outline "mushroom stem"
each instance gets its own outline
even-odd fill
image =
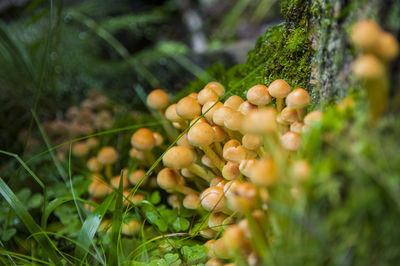
[[[263,158],[265,154],[264,153],[262,149],[261,148],[261,147],[255,150],[255,151],[259,157]]]
[[[217,168],[221,171],[225,164],[223,160],[214,152],[210,146],[202,146],[201,148],[204,152],[207,157],[210,158],[210,159]]]
[[[186,186],[178,186],[173,190],[177,192],[185,195],[194,194],[198,195],[199,193],[199,192]]]
[[[374,124],[380,116],[382,116],[387,110],[388,94],[389,90],[388,79],[387,75],[388,71],[385,71],[385,76],[379,79],[369,80],[366,81],[365,86],[367,93],[367,97],[369,102],[370,116],[370,124]]]
[[[303,121],[304,115],[305,117],[305,112],[304,108],[300,108],[296,109],[297,114],[299,119],[299,121]]]
[[[143,150],[145,157],[146,163],[150,168],[156,160],[155,156],[154,155],[151,151],[152,150],[146,150],[144,152]],[[157,164],[155,168],[155,169],[158,173],[161,169],[161,168],[160,164]]]
[[[168,137],[170,141],[174,141],[178,134],[176,130],[172,125],[165,117],[164,112],[163,112],[160,110],[158,110],[158,114],[161,118],[164,123],[162,124],[164,129],[165,130]]]
[[[228,135],[230,139],[235,139],[240,141],[242,137],[240,133],[235,131],[233,131],[225,127],[224,130]]]
[[[111,179],[113,175],[112,174],[112,164],[106,164],[105,166],[105,170],[107,179]]]
[[[283,98],[276,98],[276,104],[278,113],[282,111],[284,103],[283,102]]]
[[[221,142],[216,142],[214,143],[215,149],[216,151],[219,156],[222,157],[223,153]]]
[[[204,168],[197,164],[193,163],[188,167],[187,167],[191,172],[209,182],[215,177],[215,174],[214,174],[210,171],[205,170]]]

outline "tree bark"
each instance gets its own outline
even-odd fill
[[[269,85],[273,80],[283,78],[293,87],[302,87],[308,90],[312,96],[313,104],[310,108],[317,106],[322,107],[330,103],[338,101],[353,91],[362,88],[350,71],[352,62],[359,53],[350,43],[348,38],[352,25],[356,22],[366,18],[375,20],[385,31],[390,31],[398,40],[400,31],[400,0],[284,0],[281,4],[281,12],[285,19],[284,23],[268,29],[266,33],[258,39],[254,49],[250,51],[245,64],[236,66],[228,71],[228,87],[237,87],[233,92],[245,96],[246,90],[257,83]],[[400,60],[395,60],[391,65],[391,94],[399,91],[400,79]],[[250,74],[252,77],[242,81]]]
[[[309,0],[310,14],[303,14],[308,16],[310,28],[312,46],[316,49],[311,61],[312,66],[310,76],[311,92],[319,103],[325,103],[333,100],[337,100],[345,96],[353,89],[357,88],[356,82],[351,74],[350,67],[352,62],[358,53],[349,43],[348,36],[352,25],[359,20],[367,18],[375,20],[385,30],[391,32],[399,40],[400,24],[400,0],[372,0],[368,1],[354,0]],[[391,92],[399,91],[399,70],[400,64],[399,60],[395,60],[391,66]]]

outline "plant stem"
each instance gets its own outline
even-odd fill
[[[205,154],[220,171],[221,171],[225,164],[223,160],[214,152],[210,146],[202,146],[201,148],[204,152]]]
[[[210,182],[216,176],[211,172],[206,170],[202,167],[201,166],[194,163],[187,167],[191,172],[207,181],[208,182]]]
[[[282,111],[284,103],[283,105],[283,98],[276,98],[276,100],[277,112],[280,113]]]
[[[111,179],[112,177],[112,165],[110,164],[106,164],[105,168],[106,174],[107,179]]]

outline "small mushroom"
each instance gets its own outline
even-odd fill
[[[167,93],[164,91],[160,89],[155,89],[157,90],[153,90],[147,97],[147,99],[146,101],[148,106],[154,109],[159,110],[163,110],[167,107],[169,103],[169,99]]]
[[[256,85],[251,88],[248,91],[246,97],[247,95],[247,100],[251,103],[255,105],[266,105],[270,103],[272,99],[267,87],[264,85]]]
[[[205,210],[209,211],[213,211],[218,212],[223,210],[225,205],[225,197],[223,189],[220,187],[215,186],[213,187],[208,188],[202,192],[200,196],[201,204]]]
[[[109,180],[112,176],[112,163],[113,165],[116,161],[118,157],[118,153],[117,152],[113,147],[109,146],[106,146],[101,149],[100,150],[97,155],[97,159],[101,164],[105,165],[106,175]]]
[[[269,85],[268,89],[269,93],[272,97],[276,98],[276,103],[278,112],[280,112],[283,108],[283,99],[288,96],[288,95],[290,92],[290,86],[286,81],[282,79],[279,79],[274,81]]]
[[[310,101],[310,96],[307,91],[301,88],[298,88],[289,93],[289,94],[286,99],[286,105],[295,109],[298,115],[299,120],[302,120],[304,115],[304,107],[308,105]]]

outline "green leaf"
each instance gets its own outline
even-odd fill
[[[34,234],[34,238],[42,248],[42,252],[51,259],[54,264],[58,265],[62,265],[56,251],[55,245],[48,236],[42,229],[34,220],[22,203],[11,190],[3,180],[4,179],[0,178],[0,193],[5,199],[22,221],[27,228],[31,234]]]
[[[159,203],[161,201],[161,197],[159,191],[156,191],[152,193],[150,198],[150,202],[155,205]]]
[[[29,200],[29,201],[27,205],[28,208],[38,208],[43,202],[43,197],[42,195],[37,193],[38,194],[33,195]]]
[[[100,223],[114,198],[114,194],[111,194],[91,213],[85,221],[80,232],[77,242],[78,242],[82,245],[77,245],[75,251],[75,255],[78,261],[82,261],[85,257],[89,250],[89,247]],[[72,201],[72,196],[71,199]]]
[[[179,259],[179,255],[177,254],[167,254],[164,256],[165,262],[166,260],[167,265],[176,266],[182,265],[181,264],[182,261]]]
[[[207,249],[205,246],[199,245],[195,245],[191,247],[187,246],[182,247],[181,252],[186,263],[190,265],[201,263],[206,261],[207,257]]]
[[[120,182],[116,198],[116,202],[115,209],[113,214],[112,223],[111,236],[111,240],[108,258],[108,262],[107,260],[108,265],[119,265],[120,263],[119,241],[120,239],[121,229],[123,217],[122,218],[123,212],[123,184],[122,171],[120,177]]]
[[[7,241],[11,239],[15,234],[18,231],[14,228],[8,228],[7,230],[3,231],[1,231],[1,238],[3,241]]]
[[[151,223],[155,224],[156,222],[159,218],[153,211],[146,211],[145,214],[150,223]]]
[[[75,199],[71,196],[66,196],[62,197],[55,199],[48,204],[45,209],[43,213],[42,220],[42,227],[46,227],[47,221],[47,220],[50,215],[56,208],[65,203],[71,201],[72,201]],[[90,204],[91,202],[81,199],[77,198],[76,199],[84,202]]]
[[[155,224],[156,224],[158,228],[159,228],[161,232],[166,232],[168,229],[168,224],[164,221],[162,219],[158,219]]]
[[[177,217],[173,224],[172,224],[174,229],[179,232],[181,231],[185,231],[189,228],[190,222],[186,219],[181,217]]]

